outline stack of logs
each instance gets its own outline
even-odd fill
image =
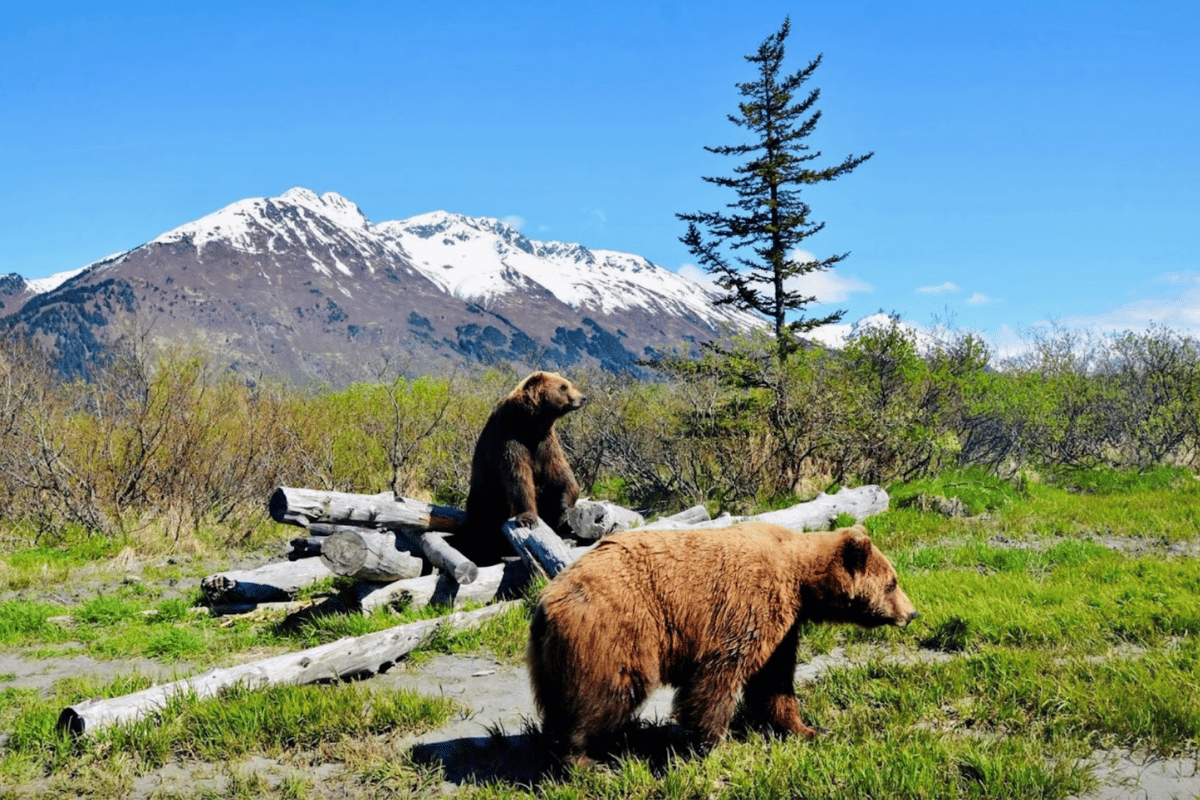
[[[519,596],[533,574],[553,576],[587,548],[571,548],[543,522],[531,530],[510,522],[502,529],[521,558],[480,568],[452,546],[446,536],[459,528],[466,516],[462,510],[389,494],[365,495],[282,487],[274,491],[269,503],[270,516],[278,522],[303,528],[306,534],[293,539],[288,559],[255,569],[222,572],[205,577],[200,584],[208,605],[218,613],[239,613],[288,599],[304,587],[329,577],[342,576],[356,580],[342,595],[342,601],[366,613],[384,607],[457,606]],[[581,500],[571,512],[572,524],[580,539],[592,539],[644,522],[639,514],[610,504]],[[709,518],[702,506],[669,519],[682,523]]]
[[[383,607],[403,606],[412,608],[435,604],[453,607],[519,595],[533,574],[553,576],[588,548],[570,546],[543,523],[534,528],[522,528],[510,521],[501,530],[521,558],[480,568],[455,549],[446,536],[463,525],[464,511],[385,493],[368,495],[279,487],[270,498],[269,511],[275,521],[304,528],[305,535],[294,539],[288,560],[251,570],[222,572],[204,578],[201,585],[208,604],[218,613],[236,613],[288,598],[304,587],[333,576],[352,577],[356,582],[341,594],[342,601],[366,614]],[[875,485],[842,490],[790,508],[749,517],[722,516],[713,520],[702,505],[646,524],[640,514],[613,504],[581,499],[569,513],[569,522],[579,541],[588,542],[624,529],[723,527],[745,520],[772,522],[797,530],[824,529],[842,512],[860,519],[888,508],[888,494]]]

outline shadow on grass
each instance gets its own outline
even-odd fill
[[[543,743],[540,729],[528,724],[520,734],[509,734],[496,730],[486,736],[457,738],[418,744],[411,749],[414,761],[440,769],[445,781],[458,785],[465,783],[503,783],[532,787],[545,781],[557,780],[568,776],[570,771],[550,755]],[[599,769],[616,768],[621,760],[632,759],[644,761],[653,775],[660,779],[666,774],[673,758],[698,756],[684,730],[669,721],[637,720],[617,732],[601,738],[591,752]]]

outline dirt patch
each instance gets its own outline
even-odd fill
[[[107,683],[117,678],[134,674],[146,675],[156,682],[168,682],[191,674],[195,671],[187,664],[163,665],[147,659],[99,660],[87,655],[70,655],[36,659],[31,659],[19,654],[0,652],[0,675],[10,677],[6,680],[0,680],[0,688],[35,689],[45,693],[60,679],[77,676],[91,676],[99,679],[100,683]]]
[[[1169,758],[1142,756],[1126,751],[1097,751],[1092,758],[1094,773],[1100,784],[1096,791],[1084,795],[1077,800],[1128,800],[1140,798],[1147,800],[1166,800],[1170,798],[1200,798],[1200,756]]]

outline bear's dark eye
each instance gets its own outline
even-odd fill
[[[893,578],[888,585],[886,592],[889,594],[893,593],[897,590],[898,586],[898,582],[896,578]]]

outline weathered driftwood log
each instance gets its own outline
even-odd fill
[[[407,539],[394,532],[360,529],[356,530],[346,530],[324,537],[320,558],[333,573],[366,581],[387,582],[416,577],[422,573],[424,563],[423,558],[408,551],[410,545]]]
[[[511,519],[502,526],[501,530],[521,559],[533,573],[542,573],[552,578],[571,562],[569,551],[565,543],[544,521],[539,518],[535,527],[523,527]]]
[[[317,557],[293,561],[286,561],[270,564],[251,570],[237,570],[213,574],[202,579],[201,588],[209,605],[264,602],[290,598],[300,589],[311,585],[323,579],[333,577],[334,573]]]
[[[403,625],[358,637],[342,639],[328,644],[227,669],[216,669],[204,674],[154,687],[118,698],[90,700],[68,707],[62,711],[57,723],[58,730],[83,735],[114,724],[132,721],[162,710],[173,697],[183,694],[204,698],[211,697],[238,683],[257,688],[280,684],[302,684],[323,681],[356,679],[387,670],[403,656],[430,639],[440,630],[461,630],[471,628],[505,611],[518,601],[483,608]]]
[[[397,497],[390,492],[373,495],[366,495],[284,487],[278,487],[269,500],[269,513],[278,522],[309,527],[314,523],[341,524],[349,523],[361,526],[421,532],[430,531],[454,532],[460,528],[466,516],[464,511],[453,507],[430,504],[408,498]]]
[[[784,509],[751,516],[754,521],[773,523],[796,530],[828,530],[835,518],[841,514],[850,514],[858,521],[887,510],[889,505],[889,496],[881,486],[869,485],[854,488],[842,487],[836,494],[830,495],[822,493],[814,500]]]
[[[476,580],[469,584],[459,584],[446,575],[431,575],[397,581],[390,584],[358,584],[343,592],[342,599],[350,605],[356,605],[365,615],[383,607],[420,608],[430,605],[457,607],[470,603],[487,603],[497,599],[518,598],[529,584],[530,568],[522,561],[514,559],[500,564],[479,568]],[[590,546],[569,548],[568,557],[572,562],[589,550]]]
[[[567,521],[577,538],[585,540],[595,540],[615,532],[641,526],[645,523],[643,516],[637,512],[608,502],[579,499],[573,508],[567,510]]]
[[[870,485],[853,488],[842,487],[835,495],[821,494],[813,500],[784,509],[751,516],[722,516],[712,520],[696,522],[682,522],[658,520],[646,527],[665,528],[720,528],[748,521],[778,524],[796,531],[829,529],[833,520],[841,513],[852,514],[859,522],[866,517],[887,510],[889,499],[885,490],[878,486]]]
[[[469,603],[486,603],[496,599],[518,597],[529,581],[529,568],[517,559],[492,566],[477,568],[476,578],[469,583],[460,583],[447,574],[434,574],[397,581],[386,585],[372,584],[358,584],[342,593],[343,600],[358,607],[365,615],[383,607],[420,608],[433,604],[456,607]]]
[[[441,534],[432,532],[419,533],[403,530],[402,534],[412,543],[417,546],[432,565],[443,572],[452,576],[457,583],[468,584],[476,580],[479,570],[477,566],[449,544]]]
[[[697,505],[678,513],[670,516],[660,518],[644,525],[643,529],[672,528],[688,528],[700,523],[709,521],[711,517],[705,505]]]

